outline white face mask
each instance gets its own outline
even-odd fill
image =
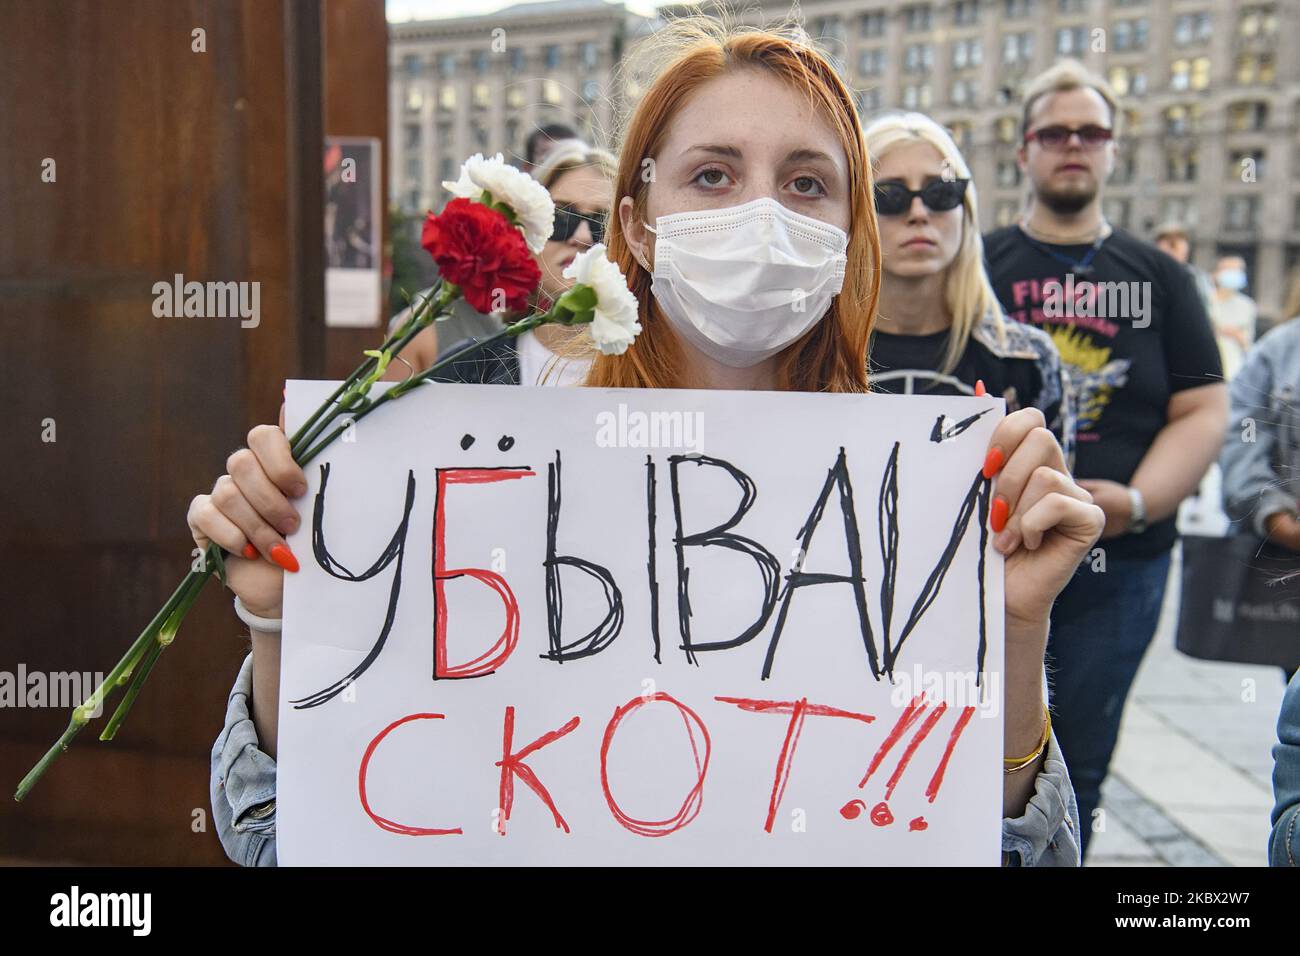
[[[731,367],[749,367],[773,355],[795,341],[822,318],[841,289],[846,265],[847,234],[835,226],[791,211],[768,197],[737,206],[662,216],[657,221],[655,251],[651,290],[661,310],[685,339],[718,362]]]

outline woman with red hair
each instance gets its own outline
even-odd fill
[[[641,336],[622,356],[596,356],[585,384],[599,387],[704,388],[858,392],[867,391],[867,344],[875,317],[880,283],[880,246],[872,200],[871,169],[852,98],[831,64],[798,34],[731,29],[704,18],[675,21],[651,38],[637,56],[649,69],[631,79],[643,91],[623,134],[607,248],[639,300]],[[990,510],[995,547],[1005,555],[1005,730],[1003,858],[1008,865],[1079,865],[1077,808],[1045,703],[1044,659],[1050,606],[1102,530],[1103,514],[1068,475],[1060,448],[1037,409],[1025,408],[1006,417],[993,433],[984,474],[1000,478]],[[220,836],[232,858],[251,863],[274,863],[274,799],[257,804],[257,820],[236,820],[230,790],[273,794],[276,708],[278,697],[278,635],[253,632],[253,655],[232,695],[226,727],[213,752],[212,797]],[[287,545],[274,527],[296,514],[287,496],[307,484],[280,429],[255,428],[232,476],[223,477],[219,508],[207,494],[194,499],[189,520],[197,544],[213,540],[237,556],[250,541],[263,556]],[[229,559],[228,583],[253,615],[279,617],[283,570],[270,561]]]

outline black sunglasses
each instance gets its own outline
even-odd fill
[[[1063,125],[1050,125],[1026,133],[1024,138],[1026,143],[1036,139],[1042,147],[1049,149],[1059,149],[1065,146],[1072,135],[1077,134],[1082,145],[1087,148],[1095,148],[1113,139],[1113,131],[1105,127],[1091,124],[1078,128],[1070,128]]]
[[[926,207],[935,212],[949,211],[962,204],[969,179],[937,179],[926,183],[920,190],[910,190],[902,182],[890,181],[876,183],[875,191],[875,205],[878,214],[890,216],[904,214],[910,209],[913,199],[919,196]]]
[[[584,215],[567,206],[556,206],[553,230],[551,241],[567,241],[575,234],[579,226],[585,222],[588,226],[592,239],[593,244],[603,242],[605,214]]]

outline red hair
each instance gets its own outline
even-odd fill
[[[815,327],[778,355],[778,385],[784,390],[858,392],[867,390],[867,344],[876,313],[880,282],[880,246],[872,196],[871,170],[852,96],[829,61],[802,39],[764,30],[727,27],[709,18],[677,19],[649,39],[650,51],[660,53],[660,67],[629,119],[621,144],[615,187],[615,205],[623,195],[633,198],[635,217],[644,218],[648,186],[643,174],[643,160],[655,156],[676,113],[700,85],[736,69],[766,69],[807,95],[813,107],[831,124],[847,156],[850,217],[846,272],[841,292]],[[636,261],[613,208],[607,232],[607,256],[621,268],[638,300],[642,330],[634,345],[621,356],[597,356],[585,384],[604,387],[683,387],[679,345],[675,333],[653,305],[650,273]]]

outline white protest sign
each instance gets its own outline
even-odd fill
[[[429,385],[374,413],[308,465],[302,529],[288,539],[302,570],[286,577],[278,750],[277,850],[282,864],[995,864],[999,861],[1002,784],[1003,563],[986,531],[990,486],[980,473],[992,430],[1005,412],[1001,399],[793,393]],[[333,383],[292,381],[286,395],[290,431],[330,395]]]

